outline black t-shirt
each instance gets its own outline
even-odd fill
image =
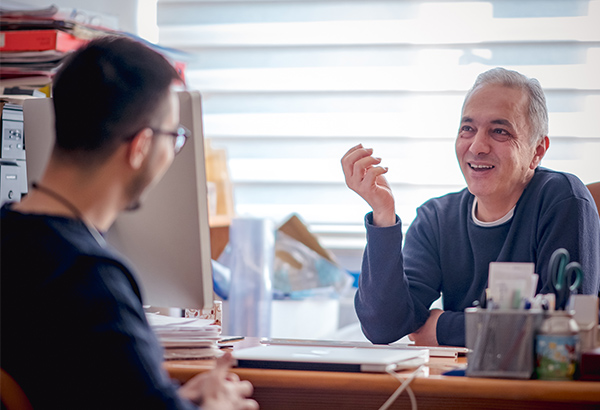
[[[53,408],[70,409],[185,409],[198,407],[178,397],[175,387],[162,367],[162,349],[145,318],[140,292],[133,275],[122,258],[109,248],[98,243],[82,222],[69,218],[13,212],[6,204],[0,211],[1,257],[0,283],[1,295],[1,327],[0,362],[3,369],[12,376],[23,389],[35,409]]]

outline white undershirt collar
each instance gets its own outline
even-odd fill
[[[476,196],[473,201],[472,212],[472,218],[475,224],[482,227],[493,227],[498,226],[512,219],[516,205],[505,215],[501,218],[495,221],[489,222],[480,221],[476,216],[477,200]]]

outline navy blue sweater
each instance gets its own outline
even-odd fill
[[[364,334],[374,343],[391,343],[421,327],[429,316],[429,306],[442,294],[444,312],[438,320],[436,334],[440,345],[465,346],[464,309],[481,299],[487,286],[489,263],[493,261],[533,262],[539,276],[537,293],[549,293],[548,278],[548,265],[551,254],[559,247],[568,249],[572,260],[580,262],[584,271],[583,294],[597,294],[600,286],[600,218],[591,194],[579,179],[572,175],[539,168],[518,201],[512,220],[495,227],[482,227],[474,223],[471,214],[474,197],[467,189],[430,200],[418,209],[417,216],[407,232],[403,250],[401,220],[391,227],[375,227],[372,222],[372,213],[366,215],[367,241],[355,304]]]
[[[35,409],[55,408],[68,409],[198,409],[191,403],[178,397],[175,387],[162,367],[163,351],[146,320],[138,287],[130,270],[118,255],[98,244],[80,221],[66,218],[16,213],[4,206],[1,211],[1,333],[1,366],[20,384]]]

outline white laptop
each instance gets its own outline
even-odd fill
[[[353,372],[384,372],[388,371],[415,368],[429,361],[429,353],[427,349],[418,350],[414,349],[377,349],[354,347],[294,346],[285,345],[263,345],[244,349],[234,350],[233,355],[237,362],[237,367],[252,368],[326,371]]]

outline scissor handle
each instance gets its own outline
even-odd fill
[[[570,291],[578,290],[581,284],[583,276],[582,266],[577,262],[571,262],[566,266],[564,276],[565,274],[565,282],[561,282],[567,286]]]
[[[556,290],[561,291],[563,287],[563,284],[566,284],[565,271],[570,259],[570,254],[566,249],[562,248],[557,248],[553,253],[550,258],[549,269],[550,278],[552,285]]]

